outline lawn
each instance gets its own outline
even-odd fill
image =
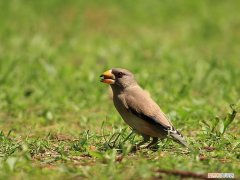
[[[185,176],[198,176],[203,179],[209,172],[234,173],[236,177],[240,177],[240,121],[240,80],[240,17],[239,13],[240,1],[206,0],[197,1],[189,0],[156,0],[148,1],[140,0],[136,2],[107,0],[91,1],[74,1],[44,0],[40,1],[20,0],[1,0],[0,5],[1,9],[0,14],[0,179],[137,179],[179,179]],[[140,85],[147,90],[171,120],[175,127],[185,135],[191,147],[191,152],[170,140],[159,142],[159,150],[143,149],[131,153],[131,147],[142,139],[137,135],[128,136],[131,131],[116,111],[110,98],[108,86],[99,82],[101,73],[114,67],[120,67],[128,69],[134,73]]]

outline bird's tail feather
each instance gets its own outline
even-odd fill
[[[185,139],[182,134],[173,127],[172,126],[169,130],[169,134],[175,142],[176,142],[186,147],[189,147]]]

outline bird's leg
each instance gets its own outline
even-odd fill
[[[136,145],[136,148],[139,149],[141,145],[143,145],[150,140],[150,136],[144,135],[142,135],[143,139],[143,141],[142,141]]]
[[[158,138],[157,137],[153,137],[151,143],[150,143],[145,147],[148,148],[149,148],[156,144],[158,142]]]

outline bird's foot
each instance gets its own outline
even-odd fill
[[[151,143],[149,143],[146,147],[146,148],[153,149],[158,149],[158,144],[157,146],[158,138],[153,138]]]
[[[145,145],[136,145],[134,146],[133,146],[131,151],[134,152],[138,151],[139,150],[147,148],[147,146]]]
[[[158,144],[154,144],[154,145],[147,147],[149,149],[153,151],[157,151],[159,149],[159,145]]]

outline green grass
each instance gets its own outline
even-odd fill
[[[136,2],[107,0],[103,1],[58,1],[2,0],[0,4],[0,15],[0,179],[63,179],[67,178],[116,179],[146,179],[162,178],[175,179],[181,177],[159,173],[159,170],[171,170],[188,171],[205,174],[209,172],[232,172],[239,178],[240,141],[239,114],[233,119],[228,113],[233,113],[230,104],[237,104],[232,108],[239,112],[240,94],[240,62],[239,58],[240,40],[240,17],[239,13],[240,1],[236,0],[170,1],[166,0],[140,1]],[[152,96],[171,119],[173,123],[187,138],[194,150],[190,152],[173,142],[169,141],[159,142],[159,151],[153,151],[144,149],[134,153],[130,153],[131,146],[139,141],[141,137],[133,135],[127,139],[130,130],[120,117],[108,96],[108,87],[100,83],[99,75],[104,71],[113,67],[122,67],[130,70],[135,74],[139,84],[150,92]]]

